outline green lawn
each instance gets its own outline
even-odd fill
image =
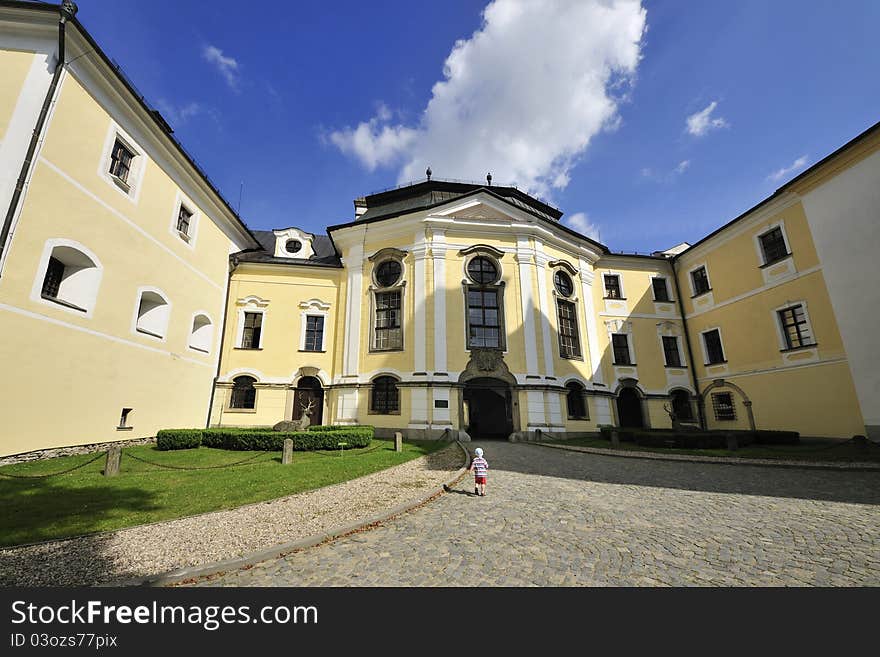
[[[786,460],[856,462],[873,462],[880,463],[880,446],[872,445],[862,448],[851,443],[841,444],[842,441],[831,439],[803,439],[801,445],[779,445],[765,446],[759,445],[744,447],[734,451],[723,449],[686,449],[640,446],[630,442],[621,442],[618,450],[623,451],[637,451],[664,454],[679,454],[715,457],[754,458]],[[561,444],[608,449],[613,449],[609,440],[598,438],[574,438],[569,440],[551,442]]]
[[[405,442],[402,454],[393,451],[393,441],[374,440],[368,448],[347,450],[342,455],[323,452],[294,452],[292,465],[281,465],[281,452],[262,454],[253,461],[237,467],[193,471],[165,469],[134,460],[130,455],[167,465],[198,467],[228,464],[248,458],[253,453],[206,448],[160,452],[153,446],[130,447],[123,451],[120,475],[109,478],[103,476],[104,458],[68,474],[41,479],[11,479],[0,475],[0,546],[5,546],[109,530],[240,506],[249,503],[268,500],[349,480],[400,464],[448,446],[445,441]],[[87,461],[95,455],[83,455],[4,466],[0,472],[21,475],[33,475],[57,472]]]

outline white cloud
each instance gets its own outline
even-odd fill
[[[564,188],[569,182],[571,169],[597,133],[619,125],[618,106],[632,82],[640,59],[646,12],[639,0],[583,0],[579,2],[496,0],[484,9],[482,26],[467,39],[456,41],[444,65],[443,78],[433,85],[432,95],[417,125],[392,124],[390,111],[383,107],[371,120],[330,133],[330,141],[344,152],[356,156],[368,170],[380,165],[399,165],[399,183],[421,178],[429,165],[437,177],[482,180],[490,170],[498,184],[515,183],[532,193],[546,193],[552,188]]]
[[[240,66],[236,59],[224,55],[222,50],[212,45],[207,45],[203,47],[202,55],[205,60],[213,65],[224,78],[230,88],[235,91],[239,91],[240,75]]]
[[[203,106],[197,102],[193,101],[181,106],[177,106],[164,99],[160,99],[157,103],[157,107],[161,113],[172,125],[181,125],[187,122],[187,120],[196,116],[204,112]]]
[[[807,155],[804,155],[797,158],[791,165],[782,168],[770,174],[767,179],[771,181],[777,182],[794,172],[803,169],[807,163]]]
[[[672,182],[676,177],[685,173],[691,164],[691,160],[681,160],[673,169],[666,171],[659,171],[649,167],[645,167],[640,170],[640,175],[645,178],[655,181],[667,183]]]
[[[597,241],[600,241],[600,230],[599,226],[591,221],[586,213],[579,212],[563,219],[563,223],[580,233]]]
[[[677,174],[682,174],[689,168],[691,163],[690,160],[683,160],[675,167],[674,172]]]
[[[687,117],[686,122],[688,133],[694,136],[699,137],[706,135],[709,131],[730,126],[727,120],[721,117],[714,118],[711,116],[717,106],[717,101],[712,101],[706,108]]]

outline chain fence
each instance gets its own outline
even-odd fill
[[[15,479],[43,479],[51,477],[63,475],[80,469],[106,456],[106,452],[100,452],[92,458],[82,463],[67,469],[58,472],[36,475],[20,475],[4,472],[0,469],[0,476]]]

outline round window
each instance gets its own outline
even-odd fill
[[[499,276],[497,266],[493,261],[485,257],[479,256],[474,258],[468,263],[467,270],[468,275],[475,283],[482,284],[491,284],[496,282]]]
[[[288,253],[294,254],[299,252],[302,248],[302,244],[299,240],[291,239],[286,242],[285,248]]]
[[[398,282],[401,276],[402,270],[400,262],[393,260],[386,260],[378,265],[375,274],[376,282],[383,287],[389,287]]]
[[[554,284],[558,293],[565,297],[570,297],[574,290],[573,282],[570,276],[565,272],[560,270],[554,273]]]

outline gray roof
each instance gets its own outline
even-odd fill
[[[329,236],[317,235],[313,236],[312,245],[314,252],[310,258],[277,257],[273,255],[275,251],[276,237],[273,231],[264,231],[258,230],[253,232],[263,250],[244,251],[236,254],[236,259],[240,262],[252,262],[293,265],[306,265],[324,267],[332,267],[341,268],[342,263]]]

